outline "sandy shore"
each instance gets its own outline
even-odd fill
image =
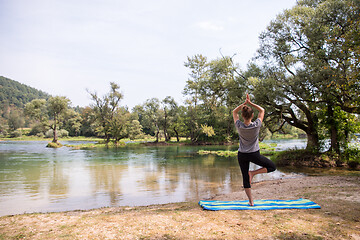
[[[295,210],[245,211],[204,211],[198,206],[197,201],[141,207],[123,207],[105,208],[86,211],[74,211],[54,213],[28,214],[0,217],[0,239],[356,239],[360,239],[360,176],[309,176],[293,179],[285,179],[256,183],[252,186],[254,197],[258,199],[289,199],[306,198],[316,202],[322,207],[321,209]],[[214,196],[214,199],[223,200],[246,200],[245,192],[241,191],[225,195]]]

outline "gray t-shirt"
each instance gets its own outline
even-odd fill
[[[239,120],[236,121],[235,124],[237,130],[239,134],[239,142],[240,142],[238,151],[244,153],[248,153],[255,152],[260,150],[258,138],[259,133],[262,123],[260,119],[259,118],[252,122],[247,126],[242,122]]]

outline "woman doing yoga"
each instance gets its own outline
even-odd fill
[[[251,102],[249,95],[247,94],[245,102],[234,109],[233,112],[234,123],[239,134],[239,139],[238,160],[241,170],[243,178],[243,185],[247,196],[248,196],[250,205],[253,206],[254,204],[253,198],[251,192],[251,182],[253,177],[258,174],[272,172],[276,170],[276,166],[272,161],[260,154],[259,140],[258,139],[260,129],[264,117],[265,109]],[[249,166],[250,162],[251,162],[262,167],[253,171],[249,171]],[[257,119],[253,122],[252,121],[253,116],[254,118],[254,113],[252,107],[259,111]],[[238,112],[241,111],[241,114],[244,121],[242,123],[239,119]]]

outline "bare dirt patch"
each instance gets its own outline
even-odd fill
[[[307,198],[321,205],[322,209],[296,210],[242,211],[205,211],[200,208],[196,201],[192,202],[179,203],[141,207],[127,207],[105,208],[86,211],[75,211],[56,213],[28,214],[0,217],[0,239],[360,239],[360,176],[314,176],[291,179],[287,179],[263,182],[253,184],[253,193],[256,199],[286,199]],[[214,196],[214,199],[223,200],[246,199],[245,193],[241,191],[226,195]]]

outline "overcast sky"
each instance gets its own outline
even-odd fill
[[[92,102],[86,89],[103,95],[109,91],[111,82],[118,83],[124,96],[121,104],[130,108],[143,103],[150,98],[156,97],[161,100],[171,95],[180,105],[184,99],[182,92],[190,71],[183,65],[189,55],[202,54],[211,60],[220,57],[219,48],[224,55],[236,55],[234,59],[244,70],[249,60],[254,56],[259,45],[258,36],[279,13],[294,6],[297,0],[144,0],[0,0],[0,75],[9,78],[54,95],[67,96],[71,101],[73,106],[87,106]]]

